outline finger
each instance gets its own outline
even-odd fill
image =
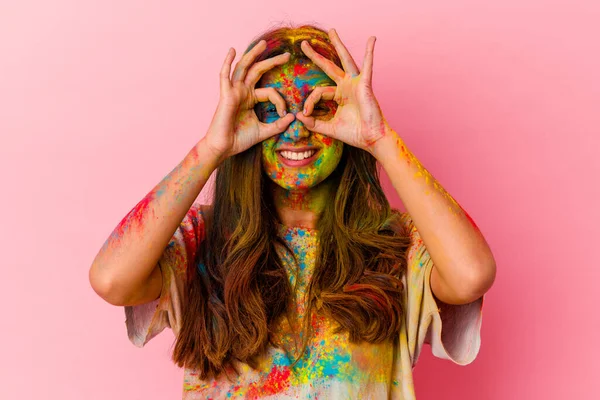
[[[287,52],[267,59],[254,64],[252,66],[249,70],[244,82],[247,85],[251,88],[255,88],[254,87],[264,73],[270,69],[278,65],[285,64],[289,59],[290,54],[291,53]]]
[[[331,61],[321,55],[314,50],[306,40],[302,40],[301,47],[304,53],[320,68],[335,82],[338,84],[345,75],[345,72]]]
[[[286,105],[285,101],[281,95],[272,87],[264,88],[255,89],[255,96],[258,102],[264,102],[269,101],[275,105],[278,113],[282,118],[286,113]]]
[[[311,115],[315,104],[322,100],[334,100],[335,94],[337,87],[333,86],[325,86],[323,87],[316,87],[306,99],[304,103],[304,107],[303,114],[307,116]]]
[[[341,59],[342,65],[345,71],[353,76],[355,76],[360,73],[356,64],[351,55],[339,37],[335,29],[330,29],[329,34],[331,40],[337,52]]]
[[[256,57],[266,48],[266,40],[261,40],[248,52],[242,56],[241,60],[237,63],[234,70],[232,82],[234,83],[239,82],[244,80],[247,71],[249,67],[253,62]]]
[[[372,82],[372,76],[374,53],[374,47],[376,39],[375,35],[368,38],[367,46],[365,56],[363,60],[362,69],[362,75],[364,76],[365,82],[370,86]]]
[[[268,138],[281,133],[285,131],[289,125],[295,118],[294,113],[288,113],[287,115],[274,121],[275,122],[267,123],[259,122],[259,140],[262,141],[268,139]]]
[[[227,55],[221,69],[220,74],[220,90],[222,94],[226,93],[231,87],[230,75],[231,67],[232,62],[235,57],[235,49],[231,47],[228,51]]]
[[[304,124],[307,129],[313,132],[320,133],[333,138],[336,138],[334,126],[331,120],[327,121],[320,120],[309,116],[305,116],[301,113],[296,114],[296,118]]]

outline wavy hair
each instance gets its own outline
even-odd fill
[[[206,238],[200,245],[196,267],[189,271],[181,328],[173,353],[173,360],[179,367],[193,367],[204,381],[235,370],[234,361],[244,362],[253,368],[257,367],[259,358],[269,345],[277,346],[272,339],[277,323],[285,316],[293,321],[293,291],[284,266],[275,248],[278,243],[295,258],[295,254],[277,234],[278,221],[269,181],[261,166],[261,143],[246,151],[228,158],[217,169],[212,211],[205,214]],[[315,269],[306,291],[306,314],[304,318],[302,348],[294,364],[302,358],[312,334],[311,315],[316,312],[333,319],[339,324],[338,332],[348,332],[350,341],[376,343],[393,339],[399,335],[404,313],[402,276],[406,270],[406,250],[410,242],[395,225],[400,214],[391,208],[381,187],[375,158],[367,152],[351,146],[344,146],[342,157],[336,169],[327,179],[332,180],[336,189],[334,200],[328,203],[317,224],[319,239]],[[340,59],[326,32],[313,25],[274,28],[257,37],[247,48],[246,53],[263,38],[267,41],[267,48],[255,62],[286,52],[291,52],[290,63],[306,57],[300,47],[301,40],[308,39],[315,50],[342,68]]]

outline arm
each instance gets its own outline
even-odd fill
[[[448,304],[466,304],[478,299],[490,288],[495,278],[496,266],[490,248],[476,225],[466,212],[421,164],[394,130],[386,125],[385,134],[372,146],[372,153],[382,165],[411,217],[425,244],[434,263],[430,281],[432,291],[437,299]]]
[[[142,199],[121,221],[108,238],[95,258],[89,272],[90,283],[95,291],[108,302],[115,305],[132,305],[144,303],[155,299],[159,296],[162,282],[160,271],[157,267],[157,263],[166,246],[213,171],[219,164],[218,158],[206,144],[206,140],[202,139],[190,150],[183,160]]]
[[[491,252],[481,233],[468,215],[419,162],[395,132],[389,127],[373,92],[372,81],[375,37],[371,36],[368,41],[361,72],[334,29],[330,29],[329,36],[340,57],[343,69],[316,52],[306,40],[301,43],[303,52],[335,82],[336,86],[315,88],[305,102],[305,113],[297,113],[297,118],[311,131],[323,134],[369,152],[383,165],[408,212],[413,218],[415,225],[435,264],[430,281],[433,293],[440,301],[452,304],[462,304],[471,302],[482,296],[490,288],[495,276],[495,263]],[[315,103],[322,99],[334,99],[338,104],[335,117],[327,122],[310,116]]]
[[[90,283],[95,291],[108,302],[115,305],[134,305],[146,303],[159,297],[162,284],[162,276],[157,264],[167,245],[214,169],[226,158],[245,151],[259,142],[284,131],[295,118],[292,113],[283,116],[285,109],[285,99],[272,88],[253,88],[263,73],[277,65],[287,62],[290,54],[279,55],[254,63],[254,59],[266,48],[266,41],[262,40],[246,53],[236,65],[231,79],[231,65],[235,56],[235,50],[230,47],[220,73],[220,99],[206,136],[191,149],[182,162],[132,209],[110,235],[95,258],[89,272]],[[255,103],[272,101],[282,117],[271,123],[266,124],[259,121],[254,111]]]

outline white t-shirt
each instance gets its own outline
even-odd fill
[[[199,399],[261,398],[272,399],[387,399],[406,400],[415,398],[412,373],[424,343],[430,343],[434,356],[450,360],[459,365],[467,365],[474,360],[480,349],[480,333],[484,297],[466,305],[450,305],[436,302],[429,284],[433,263],[425,246],[408,213],[401,213],[401,228],[411,240],[407,255],[407,270],[402,279],[404,284],[405,318],[400,335],[395,340],[379,344],[351,344],[347,333],[333,334],[336,323],[314,312],[312,322],[314,333],[303,359],[290,369],[296,355],[294,341],[298,336],[284,318],[278,330],[279,348],[269,347],[256,371],[241,362],[235,365],[241,374],[232,381],[224,376],[204,382],[193,369],[185,368],[182,398],[186,400]],[[125,307],[127,333],[131,342],[141,348],[166,327],[171,327],[176,337],[180,330],[182,314],[181,309],[187,268],[193,265],[198,245],[205,235],[202,205],[194,203],[166,248],[159,262],[163,277],[163,288],[159,299],[146,304]],[[314,267],[319,235],[318,230],[278,226],[278,234],[290,244],[300,262],[299,276],[295,276],[296,269],[290,256],[283,251],[279,252],[292,284],[297,281],[298,288],[296,304],[300,319],[304,313],[303,291]]]

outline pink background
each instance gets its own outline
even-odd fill
[[[600,313],[594,293],[598,293],[598,239],[600,99],[600,8],[597,1],[504,0],[500,1],[436,0],[413,2],[370,0],[363,2],[302,1],[298,2],[86,1],[63,0],[31,2],[21,0],[0,5],[0,166],[4,173],[1,232],[3,278],[0,399],[180,399],[183,372],[169,362],[172,331],[165,331],[141,351],[127,340],[123,309],[106,304],[89,286],[88,271],[96,252],[122,217],[185,156],[206,131],[218,98],[218,71],[230,45],[240,54],[252,38],[278,21],[316,22],[327,28],[335,27],[360,64],[368,35],[377,35],[373,86],[386,116],[421,161],[477,222],[494,251],[499,274],[485,304],[481,351],[476,361],[463,368],[433,357],[427,345],[414,372],[416,392],[420,399],[586,399],[598,398],[598,332]],[[394,206],[401,204],[388,182],[386,189]]]

